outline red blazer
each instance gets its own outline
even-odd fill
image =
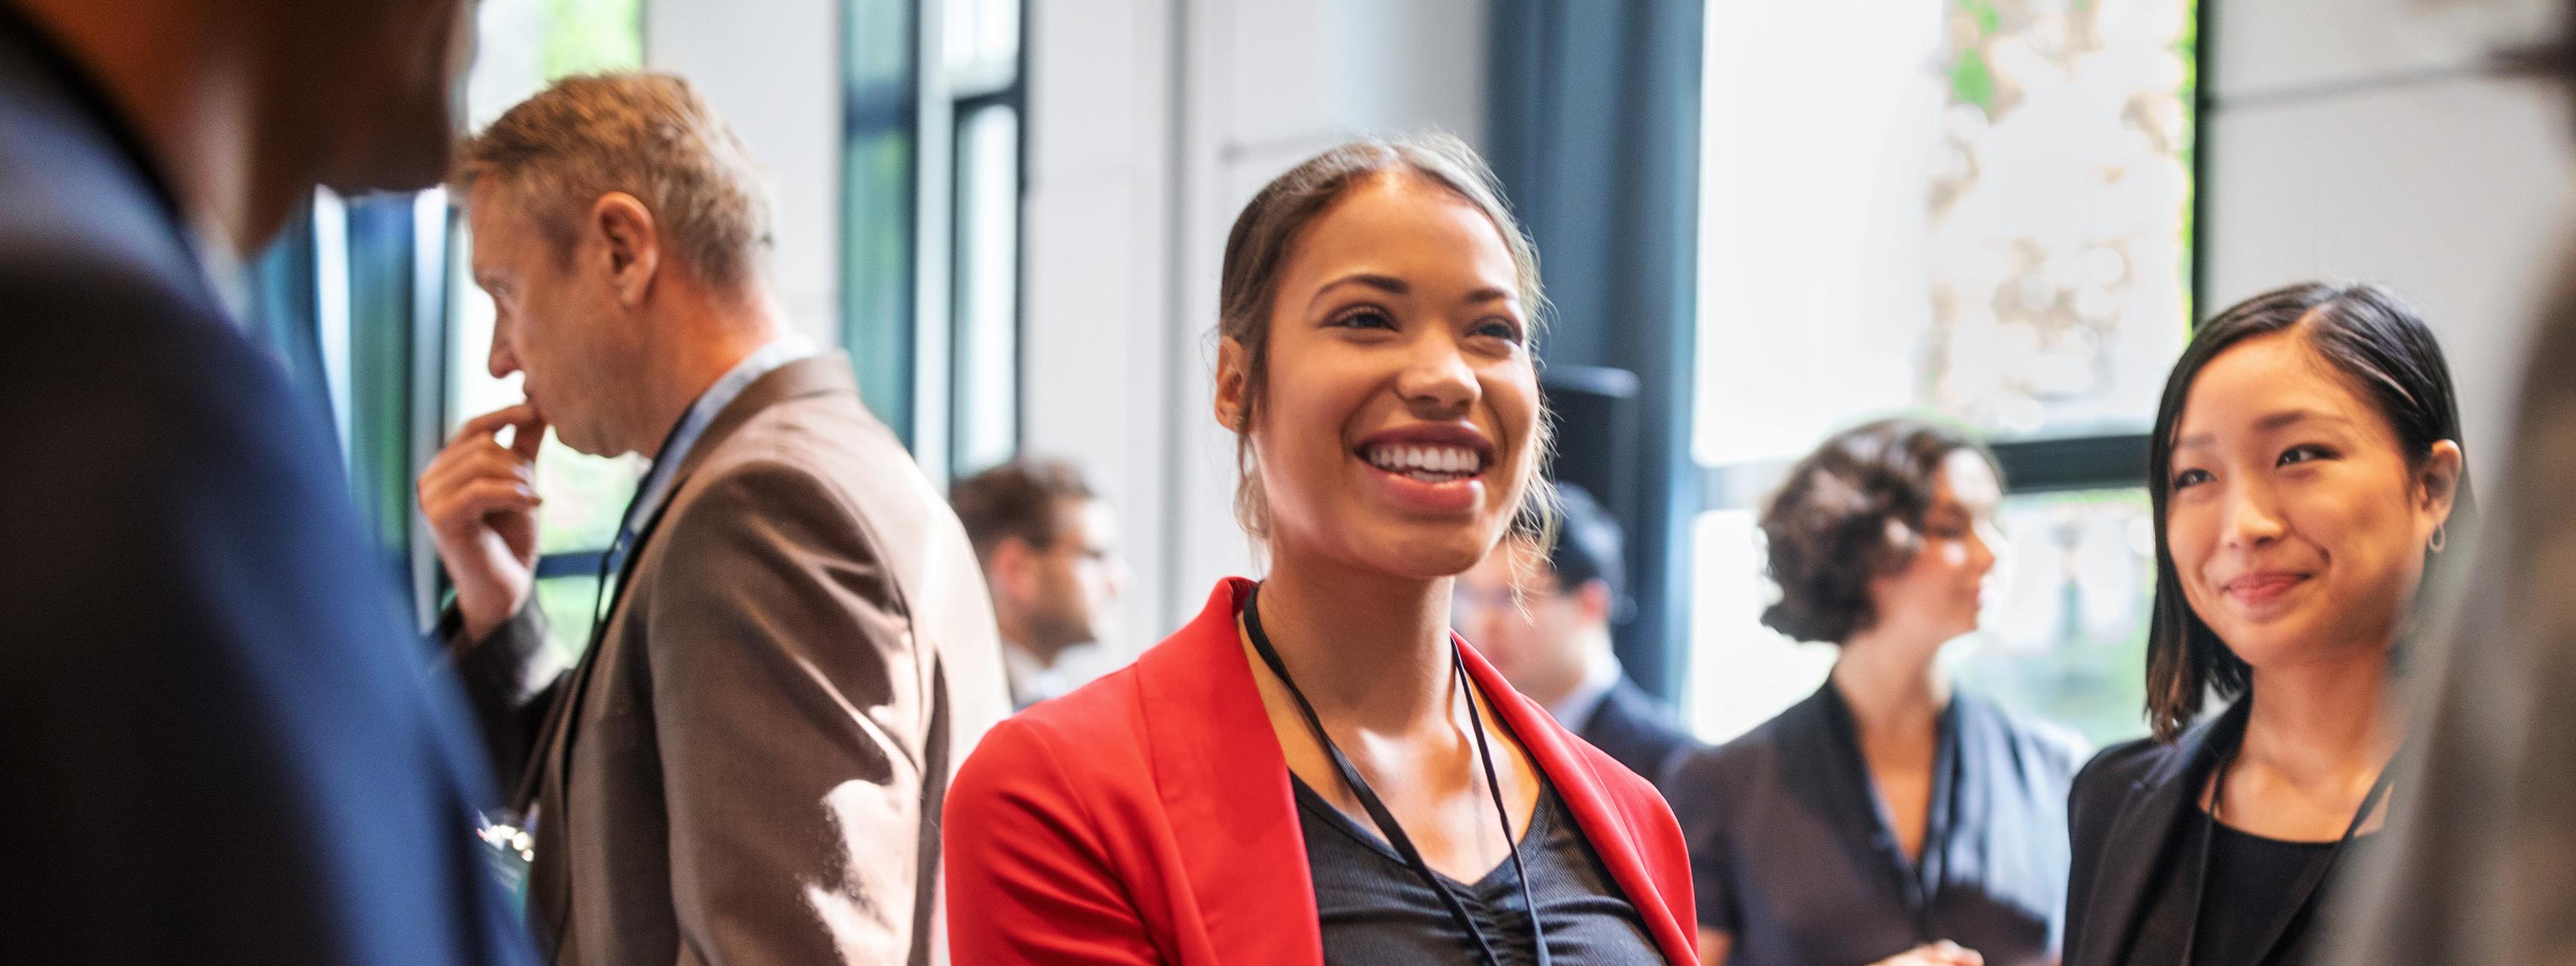
[[[1230,579],[1218,585],[1200,616],[1124,670],[1008,719],[988,733],[949,788],[943,825],[949,941],[955,964],[1319,964],[1323,958],[1319,920],[1289,773],[1239,643],[1235,617],[1249,581]],[[1694,905],[1686,845],[1668,807],[1648,783],[1570,734],[1468,648],[1467,670],[1570,809],[1589,842],[1642,918],[1649,937],[1675,966],[1696,966]]]

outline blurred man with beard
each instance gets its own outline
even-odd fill
[[[1015,710],[1065,693],[1086,682],[1084,660],[1097,650],[1100,623],[1116,603],[1126,573],[1116,553],[1116,522],[1105,501],[1098,498],[1076,465],[1058,460],[1020,458],[954,483],[949,499],[976,550],[993,600]]]

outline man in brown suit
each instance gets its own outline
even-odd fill
[[[685,82],[666,76],[625,75],[567,80],[513,109],[466,145],[457,179],[471,227],[473,275],[497,305],[490,370],[523,373],[528,402],[469,421],[420,478],[419,498],[457,592],[446,637],[504,775],[521,775],[517,799],[535,833],[528,917],[550,959],[566,963],[922,963],[940,960],[936,823],[950,771],[1006,707],[994,629],[973,554],[958,525],[895,438],[861,407],[846,359],[818,354],[789,328],[763,271],[770,216],[754,162]],[[654,460],[605,565],[606,616],[577,666],[559,674],[542,659],[543,619],[533,601],[536,443],[550,424],[572,448],[595,454],[644,453]]]

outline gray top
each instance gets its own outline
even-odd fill
[[[1664,784],[1691,850],[1700,925],[1733,934],[1733,966],[1861,966],[1923,943],[1946,939],[1976,950],[1993,966],[2047,963],[2059,944],[2069,857],[2065,800],[2082,748],[2080,740],[1959,691],[1942,714],[1930,819],[1920,860],[1909,860],[1896,841],[1861,756],[1850,712],[1831,683],[1736,741],[1682,758]]]
[[[1369,832],[1292,775],[1320,920],[1326,964],[1478,963],[1481,953],[1433,891],[1384,840]],[[1632,903],[1623,895],[1552,788],[1544,787],[1519,846],[1530,880],[1530,892],[1542,913],[1551,962],[1568,966],[1662,962]],[[1533,962],[1532,933],[1512,863],[1506,859],[1472,885],[1441,877],[1442,884],[1456,893],[1508,966]]]

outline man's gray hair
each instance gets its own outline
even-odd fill
[[[668,74],[624,72],[565,78],[513,108],[462,145],[453,183],[460,195],[486,180],[505,187],[568,258],[581,221],[600,197],[614,191],[633,195],[653,214],[667,250],[694,275],[713,288],[730,289],[750,281],[764,266],[772,241],[772,208],[764,172],[738,139],[687,81]]]

